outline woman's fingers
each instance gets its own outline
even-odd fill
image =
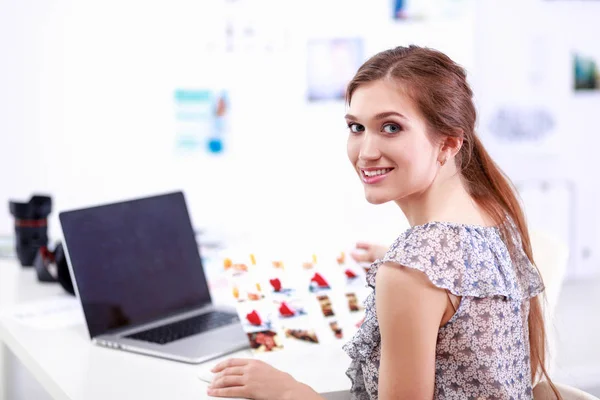
[[[369,250],[372,246],[370,243],[362,242],[357,242],[356,244],[356,248],[359,249],[365,250]]]
[[[357,262],[366,262],[370,263],[374,261],[373,248],[374,247],[372,244],[364,242],[356,242],[356,249],[364,250],[364,252],[351,252],[351,257]]]
[[[228,367],[224,369],[220,372],[216,374],[213,380],[216,379],[221,376],[232,375],[236,376],[237,375],[244,375],[244,368],[246,367],[241,367],[237,366],[235,367]]]
[[[231,358],[220,363],[211,369],[211,372],[216,373],[220,372],[226,368],[233,367],[240,367],[244,366],[248,364],[249,360],[245,359],[241,359]]]
[[[243,376],[239,375],[227,375],[218,377],[210,384],[210,388],[222,388],[231,387],[244,386],[246,381]]]
[[[235,398],[247,398],[249,397],[247,388],[241,386],[237,386],[238,387],[214,388],[208,387],[207,394],[210,396],[218,397]]]
[[[370,254],[366,253],[353,253],[355,252],[351,253],[351,257],[357,262],[372,262],[372,257]]]

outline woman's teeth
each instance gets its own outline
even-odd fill
[[[374,176],[386,174],[392,170],[392,168],[387,168],[385,169],[373,170],[369,171],[363,170],[364,175],[368,177],[372,177]]]

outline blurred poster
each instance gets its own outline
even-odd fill
[[[554,113],[548,108],[538,105],[516,105],[512,104],[499,106],[491,116],[487,127],[497,140],[512,144],[528,142],[538,144],[548,138],[554,131],[556,123]]]
[[[423,10],[415,9],[413,2],[409,0],[393,0],[393,14],[392,12],[393,19],[398,20],[421,19],[425,17]]]
[[[213,154],[218,154],[224,151],[224,140],[226,135],[229,110],[227,92],[202,89],[176,89],[174,95],[175,106],[176,132],[175,144],[177,150],[189,152],[207,152]]]
[[[309,41],[307,59],[307,79],[308,101],[314,101],[344,99],[347,85],[363,62],[364,58],[363,40],[359,38],[333,38],[331,39],[318,39]]]
[[[600,90],[600,71],[598,62],[595,58],[579,53],[575,53],[573,56],[573,62],[574,90],[577,91],[596,91]]]
[[[403,20],[420,20],[432,17],[445,11],[445,6],[447,6],[448,0],[392,0],[392,16],[394,20],[402,21]]]

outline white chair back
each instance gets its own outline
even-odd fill
[[[542,300],[542,305],[544,309],[546,330],[548,346],[547,367],[548,372],[552,377],[552,373],[555,369],[557,333],[555,330],[554,319],[556,307],[559,299],[562,286],[565,278],[568,265],[569,255],[568,246],[555,237],[543,231],[535,230],[530,230],[530,236],[534,261],[542,277],[545,287],[546,304]]]
[[[599,398],[593,395],[571,386],[558,383],[554,383],[559,392],[563,400],[600,400]],[[534,397],[535,400],[541,400],[554,399],[556,398],[549,384],[545,380],[536,386],[533,391]]]

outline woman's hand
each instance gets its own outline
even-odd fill
[[[365,250],[362,252],[352,252],[351,255],[354,260],[358,262],[368,263],[372,263],[378,259],[383,258],[388,249],[387,247],[363,242],[358,242],[356,245],[356,249]]]
[[[218,364],[210,371],[216,374],[208,389],[207,395],[218,397],[234,397],[261,400],[275,400],[318,399],[322,398],[307,386],[295,380],[292,376],[277,369],[262,361],[247,359],[229,359]]]

